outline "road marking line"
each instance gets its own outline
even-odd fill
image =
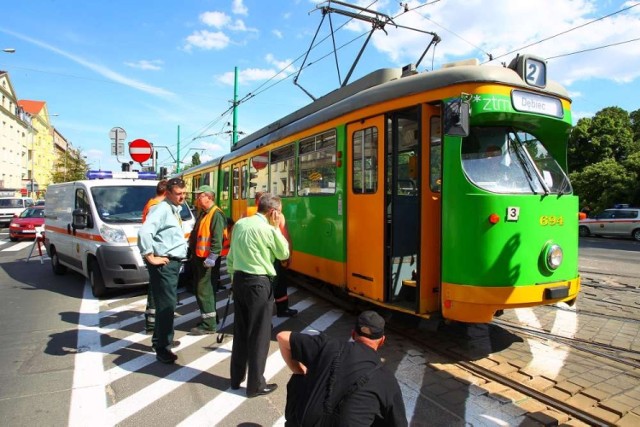
[[[177,425],[180,427],[203,426],[216,425],[237,408],[247,399],[244,393],[240,394],[241,390],[233,390],[229,388],[204,405],[190,416]],[[312,333],[319,332],[324,330],[336,322],[344,313],[336,310],[332,310],[319,318],[306,328],[302,333]],[[286,364],[277,349],[268,359],[264,375],[267,382],[281,371],[286,368]],[[246,380],[241,386],[246,387]],[[278,320],[284,321],[285,319],[279,318]]]
[[[12,246],[2,250],[4,252],[16,252],[28,247],[32,246],[34,243],[30,241],[22,241]]]
[[[108,425],[106,418],[106,409],[107,405],[105,389],[104,374],[101,347],[101,336],[96,327],[86,325],[96,325],[100,304],[98,300],[92,296],[91,287],[85,282],[82,301],[79,311],[77,348],[78,352],[75,356],[73,381],[69,413],[69,427],[82,427],[87,425],[88,420],[91,420],[91,424],[97,426]]]

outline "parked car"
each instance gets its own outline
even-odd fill
[[[17,216],[13,218],[9,226],[9,234],[10,240],[15,242],[19,239],[30,238],[36,238],[36,227],[43,227],[44,221],[44,206],[33,206],[26,209]]]
[[[45,206],[45,201],[44,199],[40,199],[35,202],[35,206]]]
[[[0,197],[0,225],[5,226],[9,224],[15,216],[19,215],[24,209],[30,207],[34,205],[33,199],[26,197]]]
[[[583,237],[591,235],[600,236],[608,236],[631,237],[640,242],[640,208],[621,208],[619,209],[607,209],[601,213],[590,218],[583,219],[579,221],[579,235]]]

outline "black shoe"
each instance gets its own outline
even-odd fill
[[[172,342],[170,347],[173,348],[175,348],[179,346],[180,345],[180,341],[176,341],[178,340]],[[156,351],[155,343],[154,345],[153,343],[151,347],[153,351]]]
[[[278,310],[277,313],[277,317],[293,317],[297,315],[298,311],[299,310],[288,308],[284,310]]]
[[[158,361],[165,364],[173,364],[178,358],[178,356],[171,351],[169,350],[163,350],[161,351],[157,351],[156,356],[157,361]]]
[[[252,392],[247,392],[247,396],[248,398],[252,398],[258,396],[268,395],[274,391],[278,388],[278,384],[272,383],[274,384],[267,384],[265,388],[257,390],[258,391]]]
[[[232,384],[230,388],[233,390],[238,390],[240,387],[239,383],[238,385]]]
[[[202,335],[215,334],[216,332],[215,328],[214,330],[212,330],[204,329],[200,327],[194,327],[193,329],[192,327],[189,333],[191,335]]]

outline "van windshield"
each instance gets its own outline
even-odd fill
[[[3,208],[24,208],[22,200],[17,198],[15,199],[0,199],[0,207]]]
[[[155,187],[139,186],[109,186],[107,187],[93,187],[91,191],[98,213],[102,221],[109,223],[142,223],[142,211],[144,207],[149,199],[155,197]],[[187,221],[192,218],[190,210],[188,205],[184,202],[180,214],[182,221]]]
[[[124,185],[120,186],[92,187],[91,191],[95,204],[100,219],[106,223],[142,223],[142,211],[147,201],[155,195],[156,186],[130,186]]]

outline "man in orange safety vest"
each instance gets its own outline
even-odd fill
[[[201,335],[216,333],[216,308],[215,293],[211,284],[211,270],[220,268],[220,256],[223,246],[223,238],[227,223],[226,217],[222,211],[215,203],[215,193],[210,185],[202,185],[196,192],[197,196],[196,205],[200,208],[200,212],[190,236],[189,246],[191,257],[191,261],[196,299],[201,312],[201,322],[189,332],[193,335]]]

